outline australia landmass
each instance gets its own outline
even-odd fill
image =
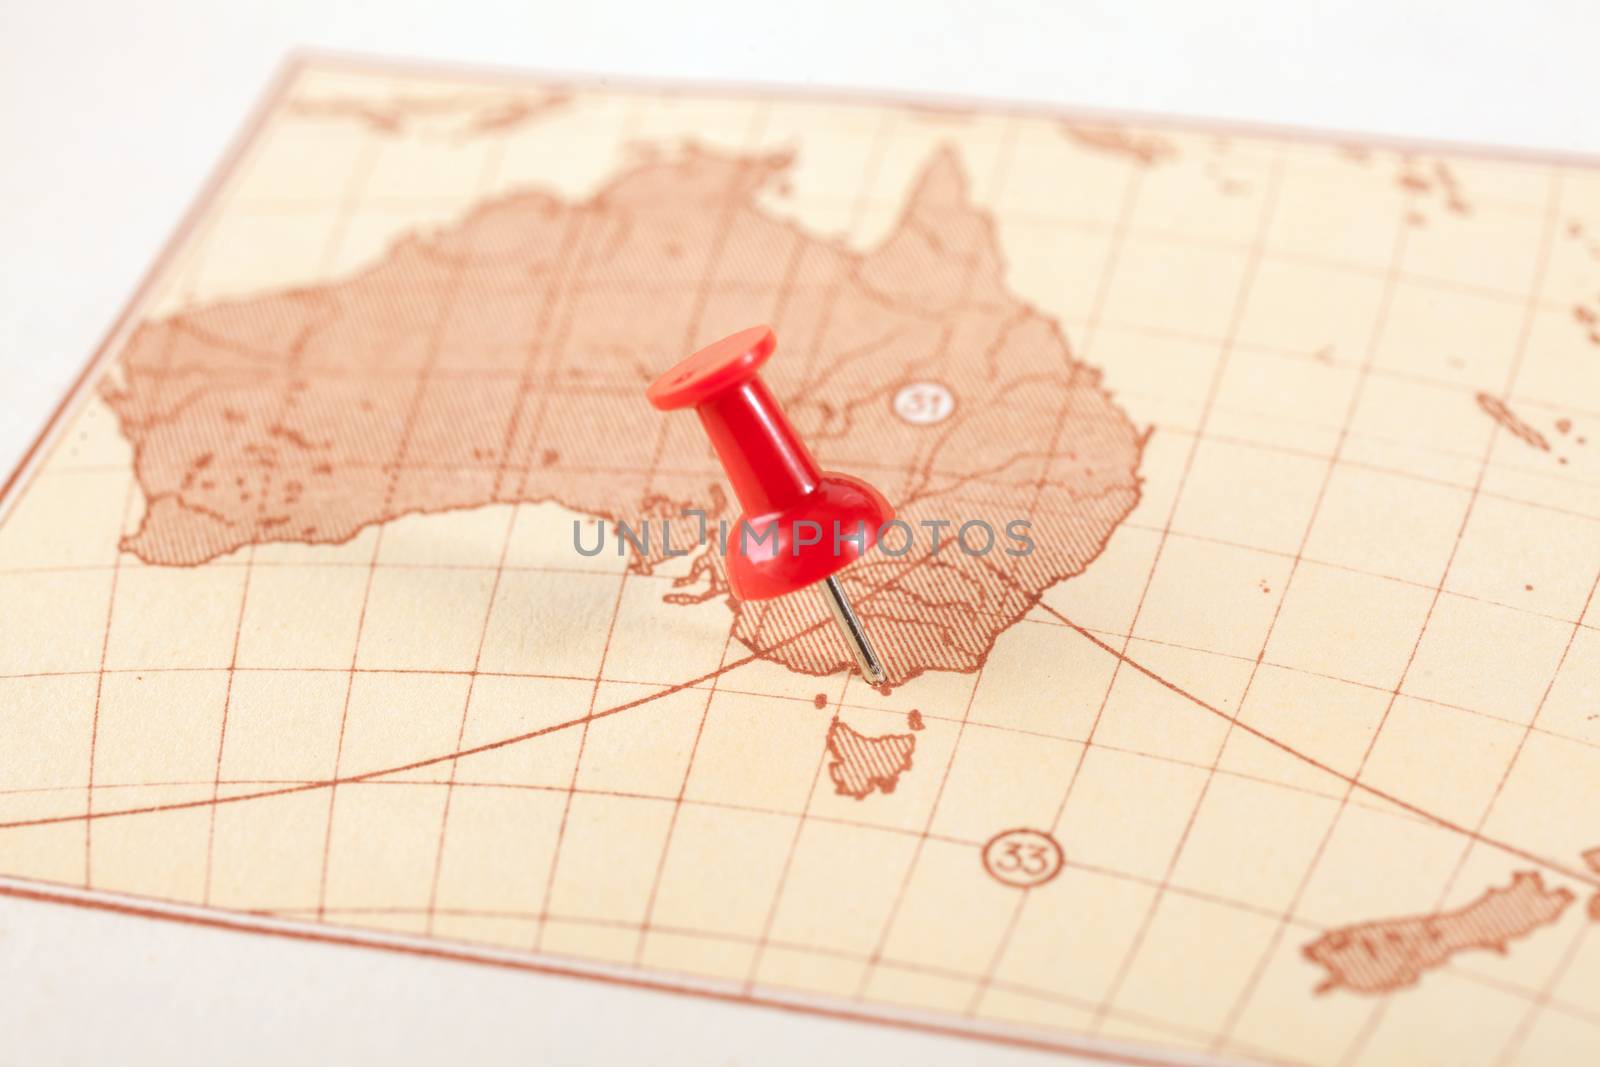
[[[193,565],[262,542],[333,544],[395,517],[504,503],[552,501],[611,522],[672,521],[674,546],[693,543],[699,520],[679,518],[685,508],[735,518],[719,469],[695,420],[666,419],[643,400],[651,378],[700,344],[762,320],[775,326],[780,349],[763,374],[822,463],[876,483],[908,523],[1031,520],[1032,554],[972,556],[920,535],[903,557],[877,552],[847,570],[842,581],[903,680],[929,669],[977,670],[1000,633],[1020,619],[1047,588],[1084,570],[1138,501],[1142,436],[1102,387],[1100,371],[1075,359],[1057,323],[1009,292],[994,224],[971,200],[959,158],[945,150],[930,157],[889,235],[864,254],[782,218],[763,204],[792,162],[786,155],[729,156],[687,147],[672,156],[639,157],[587,200],[569,201],[531,190],[487,201],[447,228],[403,237],[367,268],[340,280],[205,305],[140,325],[101,390],[132,446],[146,511],[122,547],[150,564]],[[849,658],[808,597],[744,604],[726,596],[718,568],[699,558],[675,602],[724,598],[738,639],[791,669],[819,675],[849,666]],[[931,425],[897,418],[891,402],[905,384],[942,384],[956,401],[950,415]],[[659,540],[629,565],[646,574],[664,560]]]
[[[1564,888],[1548,889],[1537,871],[1517,872],[1508,888],[1493,888],[1460,909],[1433,914],[1374,921],[1330,930],[1303,948],[1304,955],[1327,970],[1327,976],[1315,991],[1325,993],[1340,988],[1369,994],[1391,993],[1417,983],[1425,971],[1438,967],[1458,952],[1474,949],[1507,952],[1510,940],[1528,935],[1541,926],[1555,922],[1574,900],[1574,893]]]

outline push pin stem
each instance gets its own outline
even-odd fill
[[[824,599],[836,623],[851,649],[862,675],[873,686],[883,685],[888,679],[885,669],[836,576],[829,576],[820,585]]]
[[[886,683],[886,671],[835,575],[871,548],[881,527],[894,515],[891,506],[874,488],[857,479],[820,469],[757,373],[775,349],[776,339],[769,326],[746,329],[698,351],[658,378],[646,392],[651,403],[661,410],[694,407],[743,509],[738,534],[729,542],[726,566],[731,591],[742,600],[764,600],[817,584],[864,677],[874,686]]]

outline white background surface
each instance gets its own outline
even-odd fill
[[[1600,155],[1600,66],[1594,51],[1600,19],[1594,3],[1381,2],[1308,5],[1273,3],[962,4],[837,2],[645,3],[277,0],[270,4],[0,0],[0,479],[9,471],[111,323],[287,51],[307,47],[592,74],[923,92],[1235,119]],[[483,968],[181,927],[0,898],[0,1063],[472,1062],[827,1063],[1058,1063],[1063,1060],[861,1026]]]

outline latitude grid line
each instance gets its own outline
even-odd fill
[[[1579,875],[1563,868],[1563,865],[1555,864],[1540,857],[1533,856],[1533,854],[1518,853],[1523,855],[1525,858],[1543,865],[1547,865],[1551,869],[1557,870],[1558,873],[1565,873],[1570,877],[1578,878],[1583,881],[1593,881],[1586,875]],[[363,776],[363,779],[374,774],[390,774],[399,773],[418,765],[411,765],[400,766],[400,768],[391,768],[386,771],[371,771],[367,776]],[[1079,630],[1086,635],[1090,635],[1092,641],[1093,639],[1090,631],[1066,621],[1063,616],[1057,616],[1062,618],[1062,622],[1066,622],[1070,629],[1075,629]],[[450,753],[446,753],[445,757],[436,757],[432,760],[427,761],[427,763],[433,763],[437,761],[447,760],[451,757]],[[43,819],[43,822],[57,822],[62,821],[61,817],[56,817],[56,819]],[[693,686],[669,686],[669,688],[693,688]],[[190,801],[187,805],[175,805],[178,806],[184,806],[185,809],[188,806],[195,806],[194,801]],[[211,673],[216,673],[221,672],[221,669],[211,669]],[[318,785],[325,785],[329,782],[314,782]],[[569,725],[575,725],[580,721],[585,720],[575,720]],[[118,813],[115,810],[114,813],[106,813],[109,814],[132,814],[130,813]],[[1142,672],[1147,672],[1143,667],[1137,667]],[[76,821],[69,816],[65,821]],[[1157,755],[1150,755],[1150,758],[1161,758]],[[420,672],[423,673],[441,673],[439,672]],[[1219,715],[1225,715],[1221,712],[1215,712]],[[1600,881],[1596,881],[1595,885],[1600,885]],[[645,697],[645,699],[653,699],[653,697]],[[1127,661],[1132,665],[1134,661]],[[90,816],[79,816],[82,817],[92,817]],[[1152,677],[1157,677],[1157,675],[1152,675]],[[1195,699],[1195,697],[1190,697],[1190,699]],[[1400,803],[1400,801],[1395,801],[1395,803]],[[450,672],[453,673],[462,673],[460,672]],[[1500,848],[1504,848],[1503,844]],[[493,746],[498,748],[498,745]],[[15,825],[22,825],[20,824],[12,824]]]
[[[1148,424],[1170,435],[1192,437],[1204,442],[1224,444],[1266,453],[1297,456],[1326,462],[1326,455],[1309,448],[1229,434],[1199,433],[1191,427],[1158,420]],[[1468,492],[1472,487],[1440,475],[1426,474],[1400,467],[1391,467],[1365,460],[1341,457],[1338,464],[1349,469],[1370,471],[1422,484]],[[1426,455],[1440,462],[1452,460],[1477,463],[1474,456],[1411,441],[1380,436],[1352,428],[1347,431],[1348,438],[1380,446],[1396,446]],[[1531,476],[1583,490],[1600,490],[1600,482],[1500,460],[1492,463],[1490,469],[1520,475]],[[1515,497],[1481,488],[1478,495],[1539,510],[1600,523],[1600,514],[1566,508],[1545,500]],[[1284,419],[1269,412],[1218,404],[1214,409],[1249,418],[1281,422],[1297,429],[1338,434],[1342,429],[1303,420]],[[85,464],[40,472],[44,478],[64,478],[75,474],[118,473],[125,469],[119,466]],[[407,471],[480,471],[484,468],[476,464],[415,462],[407,464]],[[903,466],[878,463],[869,458],[854,463],[856,469],[903,474]],[[632,468],[570,464],[566,468],[575,473],[615,474]],[[1475,390],[1439,381],[1421,380],[1414,383],[1440,391],[1466,394]],[[687,469],[662,467],[660,473],[715,475],[710,467]],[[352,460],[341,464],[346,470],[382,470],[384,465]],[[1582,409],[1522,400],[1524,405],[1585,414]],[[1221,339],[1212,340],[1197,336],[1183,338],[1211,348],[1226,343]],[[633,396],[617,390],[576,390],[594,395]],[[526,475],[534,469],[532,464],[512,464],[506,470]],[[78,564],[74,569],[109,568],[112,564]],[[1369,369],[1370,377],[1384,377],[1381,367]],[[996,478],[994,484],[1008,486],[1032,482],[1014,483]],[[946,474],[946,478],[971,480],[970,475]],[[345,542],[310,542],[325,547]],[[1153,394],[1129,391],[1126,395],[1149,396]],[[231,565],[221,559],[206,565]],[[13,567],[0,573],[19,573]],[[1233,346],[1242,352],[1247,346]]]
[[[1334,799],[1333,795],[1300,785],[1228,768],[1217,768],[1219,775],[1307,796]],[[1081,746],[1083,739],[970,719],[967,725],[975,729]],[[321,779],[229,776],[212,783],[218,786],[295,786],[310,787],[323,784]],[[96,791],[169,789],[206,786],[204,780],[162,780],[152,781],[97,783]],[[1205,770],[1205,765],[1194,761],[1100,741],[1097,748],[1164,764]],[[1363,799],[1352,799],[1351,804],[1421,825],[1433,825],[1429,820],[1405,811],[1396,811]],[[383,785],[444,786],[448,782],[429,778],[407,779],[386,776],[362,780],[363,785]],[[634,799],[667,800],[672,798],[651,793],[578,787],[577,793]],[[455,783],[462,787],[520,789],[554,789],[547,785],[471,780]],[[82,791],[80,785],[0,790],[0,797]],[[787,701],[803,705],[812,703],[807,698],[774,696],[756,691],[723,687],[722,693]],[[795,819],[801,811],[733,805],[741,809]],[[890,823],[854,822],[850,824],[891,832],[900,832],[902,828]],[[842,710],[882,712],[886,709],[841,701],[836,704]],[[926,720],[960,724],[960,717],[929,713],[922,713]],[[685,798],[685,804],[728,807],[725,802]],[[328,673],[344,673],[332,668]]]
[[[1336,433],[1345,428],[1351,438],[1379,444],[1398,444],[1433,456],[1476,462],[1477,455],[1423,442],[1386,438],[1367,431],[1287,418],[1275,410],[1264,411],[1218,404],[1216,410],[1287,423],[1293,426]],[[1364,365],[1341,357],[1259,342],[1236,340],[1230,342],[1235,350],[1294,364],[1360,370]],[[1192,343],[1209,349],[1225,342],[1226,338],[1129,320],[1102,320],[1099,325],[1108,332]],[[1364,367],[1370,377],[1429,388],[1444,393],[1475,396],[1481,391],[1471,384],[1395,367],[1373,365]],[[355,370],[327,366],[308,369],[307,379],[326,382],[392,380],[408,381],[415,376],[409,370]],[[454,383],[517,382],[521,372],[504,369],[441,368],[432,375],[436,381]],[[1508,403],[1600,419],[1600,412],[1565,402],[1513,394],[1505,398]],[[626,386],[595,383],[563,385],[565,394],[636,399],[636,390]],[[205,343],[257,358],[263,354],[198,333],[190,326],[173,320],[185,312],[181,308],[163,321]],[[210,377],[218,385],[253,384],[274,376],[270,371],[235,370]],[[1598,484],[1577,477],[1530,468],[1515,468],[1501,459],[1495,466],[1531,473],[1588,489]],[[98,470],[121,471],[121,465],[65,464],[40,474],[57,476]],[[407,469],[480,470],[478,465],[461,461],[410,462]],[[187,380],[187,373],[151,368],[140,372],[146,381]],[[349,470],[383,469],[384,465],[347,457],[340,466]],[[1079,327],[1088,321],[1087,316],[1064,313],[1051,316],[1063,323]],[[568,470],[615,472],[632,468],[568,465]],[[508,471],[530,473],[534,464],[507,464]],[[1123,395],[1160,398],[1161,394],[1129,390]],[[1266,442],[1249,442],[1257,448],[1286,448]],[[879,466],[894,472],[899,466]],[[1184,428],[1165,426],[1172,433]],[[871,463],[870,457],[857,462]]]
[[[1270,918],[1274,913],[1268,908],[1248,904],[1202,891],[1173,886],[1173,893]],[[1110,878],[1150,886],[1158,884],[1155,879],[1098,865],[1068,860],[1067,867]],[[844,820],[831,816],[811,815],[812,819],[824,823],[853,826],[875,832],[915,836],[920,832],[909,828]],[[1461,971],[1451,966],[1450,970],[1467,980],[1496,987],[1523,999],[1536,1000],[1536,993],[1513,985],[1504,985],[1470,971]],[[1600,1017],[1571,1003],[1551,1000],[1549,1006],[1570,1017],[1600,1026]],[[528,789],[557,792],[562,790],[554,786],[522,785],[491,781],[482,783],[458,782],[457,786],[499,789]],[[695,804],[795,818],[801,813],[763,809],[721,802],[687,801]],[[377,911],[422,913],[425,909],[343,907],[324,909],[330,913],[352,914]],[[365,784],[413,787],[443,787],[445,781],[424,779],[403,781],[374,781]],[[246,913],[315,913],[315,906],[250,908]],[[1055,993],[1035,987],[997,981],[996,988],[1026,989],[1035,995],[1049,995],[1074,1000],[1071,995]],[[670,797],[630,794],[604,790],[580,790],[592,794],[621,796],[631,799],[670,801]],[[1323,924],[1311,919],[1292,915],[1286,920],[1292,925],[1310,930],[1323,930]],[[565,916],[562,920],[598,924],[627,924],[625,920],[610,920],[591,917]],[[976,847],[980,842],[930,833],[930,839]],[[886,965],[929,969],[936,965],[886,960]],[[698,931],[699,936],[723,940],[739,936],[711,931]],[[943,973],[966,978],[977,977],[945,968]],[[471,911],[475,909],[439,909],[441,913]],[[1129,1015],[1127,1010],[1113,1009],[1112,1015]],[[252,784],[247,780],[235,780],[224,784]],[[837,953],[845,950],[818,950],[827,953]],[[206,785],[210,783],[199,781],[185,784]]]
[[[1450,292],[1496,302],[1525,305],[1525,295],[1503,287],[1421,272],[1402,272],[1400,280],[1428,289]],[[1332,272],[1358,275],[1381,280],[1386,271],[1361,261],[1320,255],[1302,250],[1269,244],[1264,249],[1264,259],[1319,268]],[[1133,228],[1131,235],[1157,243],[1210,251],[1249,252],[1250,243],[1186,232],[1180,229],[1141,226]],[[1040,212],[1007,208],[1007,219],[1045,228],[1100,233],[1109,231],[1110,224],[1090,219],[1071,218]],[[456,197],[415,197],[417,205],[455,208],[460,202]],[[1536,305],[1540,310],[1568,314],[1570,305],[1539,301]],[[819,195],[811,198],[816,204],[854,203],[855,199]],[[278,213],[245,207],[246,216],[271,218]],[[893,206],[898,202],[885,198],[866,198],[869,206]],[[731,281],[720,284],[720,289],[735,290],[750,283]],[[651,283],[639,282],[627,287],[634,291],[649,292]],[[1281,151],[1284,146],[1272,145]]]
[[[320,666],[223,666],[124,667],[0,676],[1,681],[100,675],[197,673],[201,674],[290,674],[349,673],[347,668]],[[359,667],[356,674],[405,674],[447,677],[470,676],[555,681],[592,681],[589,677],[553,673],[425,668]],[[1118,630],[1083,625],[1083,630],[1100,638],[1200,654],[1222,661],[1251,662],[1251,657],[1195,645],[1189,645]],[[1412,701],[1514,727],[1527,727],[1522,721],[1434,697],[1408,692],[1401,694]],[[1363,690],[1387,692],[1384,686],[1266,659],[1261,664],[1280,671]],[[1079,744],[1079,737],[987,721],[973,721],[973,727]],[[1600,743],[1535,725],[1531,732],[1589,749],[1600,749]],[[1181,765],[1189,762],[1164,753],[1098,743],[1102,747]],[[609,677],[603,680],[660,689],[671,688],[675,683],[650,679]],[[719,686],[720,690],[732,694],[805,702],[805,698]],[[1026,617],[1019,622],[1065,630],[1071,627],[1048,617]],[[42,787],[38,789],[0,789],[0,796],[77,787]],[[841,708],[863,711],[882,710],[873,704],[840,703]],[[935,721],[960,721],[955,717],[924,710],[923,717]],[[106,783],[95,788],[125,788],[141,783]],[[1257,780],[1291,789],[1298,788],[1287,782],[1261,778]],[[1217,773],[1248,777],[1238,770],[1219,768]],[[686,686],[694,691],[709,686],[708,682]],[[1584,625],[1579,629],[1592,632],[1598,628]]]
[[[1173,885],[1173,893],[1250,914],[1274,918],[1278,913],[1263,905],[1251,904],[1204,890]],[[808,818],[819,823],[850,827],[880,834],[917,837],[921,831],[889,823],[876,823],[813,813]],[[689,799],[682,803],[701,807],[797,819],[803,811],[778,809],[724,801]],[[1153,887],[1159,882],[1151,877],[1098,864],[1069,860],[1065,866],[1116,880]],[[533,783],[457,780],[456,788],[497,789],[536,792],[563,792],[563,787]],[[658,794],[580,787],[578,793],[631,800],[671,803],[675,798]],[[375,779],[362,784],[408,788],[442,788],[448,783],[438,779],[388,779]],[[104,789],[146,789],[162,787],[211,785],[207,780],[135,783],[97,787]],[[234,786],[308,784],[304,779],[224,779],[223,784]],[[942,843],[977,847],[982,841],[941,833],[928,833],[928,838]],[[1306,916],[1290,914],[1287,923],[1309,930],[1325,930],[1325,924]],[[346,913],[381,910],[423,913],[427,909],[415,908],[374,909],[370,907],[345,906],[325,910]],[[1587,1015],[1572,1005],[1556,1005],[1564,1010],[1600,1025],[1600,1015]],[[314,906],[278,906],[267,910],[315,911]],[[1524,997],[1533,997],[1532,991],[1509,985],[1508,990]],[[1486,977],[1468,972],[1464,975],[1471,980],[1488,982]],[[482,910],[441,908],[440,913]],[[707,937],[723,937],[719,932],[705,931]]]
[[[1600,632],[1600,623],[1587,622],[1583,615],[1570,618],[1453,589],[1444,589],[1441,596],[1589,632]],[[328,670],[314,665],[242,664],[219,663],[211,666],[180,665],[107,666],[105,674],[227,671]],[[364,569],[368,564],[350,561],[306,562],[253,559],[247,562],[221,560],[205,564],[207,568],[267,570],[276,569]],[[1312,556],[1302,556],[1302,561],[1325,569],[1431,592],[1433,587],[1417,580]],[[1168,532],[1171,538],[1246,552],[1272,559],[1293,559],[1293,553],[1204,534],[1175,529]],[[375,564],[376,570],[450,571],[492,573],[498,568],[489,564],[418,563],[381,560]],[[591,569],[510,563],[501,568],[506,572],[591,577],[610,573]],[[1133,639],[1149,644],[1203,653],[1223,659],[1251,659],[1238,653],[1139,634]],[[0,576],[111,571],[112,564],[0,570]],[[1265,665],[1370,689],[1371,683],[1273,660],[1264,660]],[[100,673],[98,669],[77,669],[0,673],[0,680],[79,676]],[[1469,708],[1409,692],[1412,698],[1523,726],[1521,720],[1509,719],[1482,708]],[[357,673],[471,673],[447,668],[357,667]],[[551,678],[578,678],[545,672],[512,672],[484,671],[478,673]],[[1122,525],[1142,533],[1161,534],[1161,527],[1126,520]],[[1129,637],[1133,635],[1100,627],[1087,627],[1104,636]],[[1030,617],[1020,620],[1037,625],[1061,625],[1046,618]],[[1575,743],[1596,747],[1599,743],[1555,733]],[[995,613],[978,607],[974,613],[989,618],[1000,617]],[[665,681],[646,680],[646,684],[670,685]]]
[[[1588,631],[1600,632],[1600,623],[1590,623],[1581,615],[1571,618],[1454,589],[1442,590],[1444,596]],[[252,560],[245,562],[223,559],[208,561],[204,566],[211,569],[248,568],[255,570],[278,568],[309,569],[364,569],[368,564],[356,561]],[[1419,580],[1316,556],[1302,555],[1302,561],[1316,566],[1431,592],[1434,586]],[[1294,553],[1195,531],[1174,529],[1167,531],[1170,538],[1230,548],[1270,558],[1294,559]],[[373,565],[379,570],[457,571],[494,572],[497,567],[487,563],[423,563],[379,560]],[[74,564],[0,569],[0,576],[111,571],[115,564]],[[589,576],[611,573],[588,568],[554,566],[539,564],[506,564],[499,568],[511,572]],[[1483,491],[1478,495],[1531,510],[1550,511],[1587,520],[1592,517]],[[137,667],[107,667],[106,674],[131,671],[152,672],[183,670],[227,670],[227,664],[210,667],[173,667],[156,665]],[[0,680],[96,673],[79,669],[0,674]],[[1144,641],[1210,653],[1227,658],[1239,658],[1225,651],[1143,637]],[[1120,525],[1139,532],[1161,534],[1163,527],[1129,519]],[[264,670],[272,667],[245,665],[239,670]],[[357,668],[361,671],[402,670],[398,668]],[[1026,621],[1048,625],[1048,620],[1033,618]],[[1227,440],[1203,435],[1201,441]],[[1337,679],[1356,685],[1365,684],[1352,679]],[[1270,664],[1290,669],[1303,670],[1283,664]],[[995,615],[978,607],[978,614]],[[312,666],[282,669],[318,669]],[[1315,454],[1304,452],[1309,459]]]

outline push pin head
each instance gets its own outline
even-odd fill
[[[882,667],[834,575],[871,548],[882,525],[894,516],[891,506],[874,488],[857,479],[820,470],[759,376],[759,368],[773,353],[777,341],[771,327],[755,326],[696,351],[655,381],[646,394],[658,410],[695,407],[744,512],[729,542],[726,563],[733,594],[747,600],[769,599],[818,583],[865,676],[875,685],[887,680]]]

